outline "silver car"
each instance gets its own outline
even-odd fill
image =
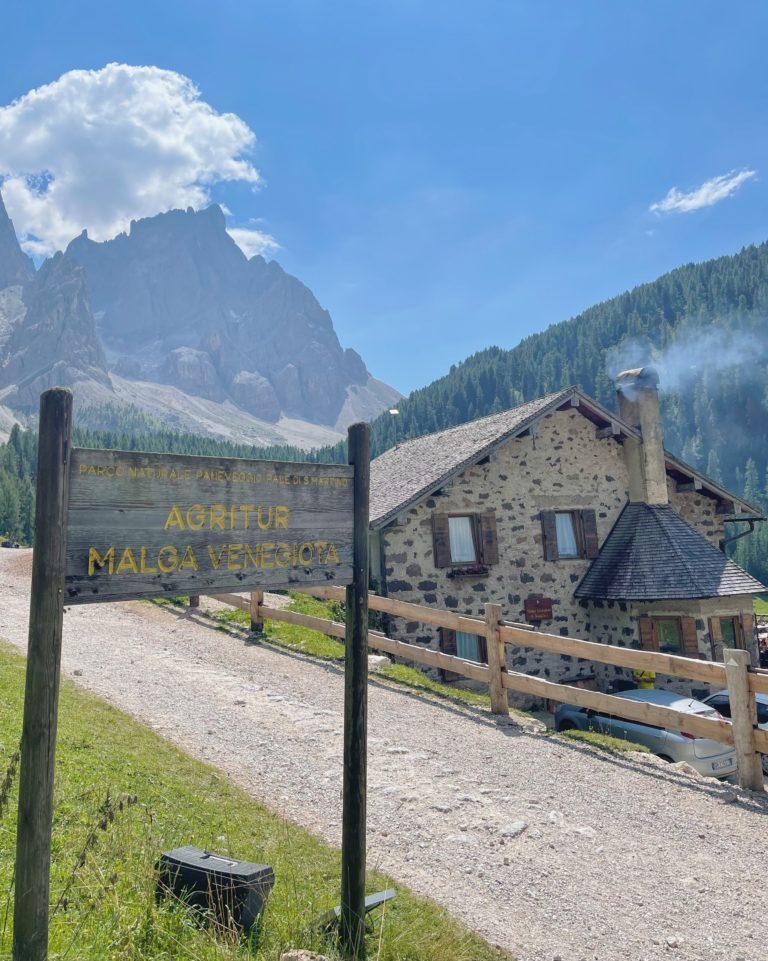
[[[736,772],[736,755],[734,749],[716,740],[700,738],[644,723],[640,723],[564,703],[555,711],[555,724],[557,732],[570,729],[591,730],[646,746],[656,755],[671,762],[685,761],[703,775],[723,779]],[[703,702],[669,691],[654,689],[632,689],[614,695],[620,698],[641,701],[704,717],[716,719],[720,716],[717,709]]]
[[[727,719],[731,719],[731,710],[728,690],[722,690],[706,698],[704,703],[716,710]],[[768,730],[768,695],[757,693],[755,697],[757,710],[757,719],[758,727],[764,730]],[[761,755],[763,770],[768,775],[768,755]]]

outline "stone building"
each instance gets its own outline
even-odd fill
[[[724,520],[741,520],[752,525],[760,511],[663,449],[656,372],[648,367],[619,375],[617,416],[573,386],[509,410],[402,443],[374,460],[371,467],[371,551],[374,588],[387,596],[481,617],[486,601],[501,603],[505,620],[530,622],[537,630],[606,643],[718,659],[725,644],[754,649],[753,596],[766,588],[724,556]],[[509,668],[559,681],[584,683],[608,689],[623,671],[527,648],[507,648]],[[392,617],[385,627],[392,636],[477,661],[486,660],[484,638]]]

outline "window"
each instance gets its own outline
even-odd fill
[[[702,656],[699,650],[699,640],[697,623],[694,618],[686,616],[641,616],[639,620],[639,630],[641,645],[644,650],[680,655],[691,658],[698,658]]]
[[[738,633],[734,617],[720,618],[720,625],[722,641],[724,646],[730,648],[734,648],[738,647]]]
[[[491,509],[481,513],[454,515],[435,512],[432,516],[433,540],[433,554],[436,568],[454,568],[453,572],[449,571],[447,576],[461,576],[462,572],[477,573],[479,568],[486,568],[499,562],[499,552],[495,511]]]
[[[659,647],[660,652],[665,653],[680,654],[682,647],[682,638],[680,620],[677,618],[655,618],[657,624]]]
[[[581,556],[577,539],[575,519],[573,512],[556,512],[555,517],[556,537],[558,554],[559,558],[575,558]]]
[[[451,563],[457,564],[466,563],[475,563],[477,559],[477,552],[475,544],[473,516],[451,516],[448,518],[450,553]]]
[[[479,639],[478,635],[460,631],[456,631],[456,652],[458,657],[466,660],[478,662],[482,661]]]
[[[541,518],[544,555],[546,560],[593,558],[597,556],[599,551],[596,516],[596,512],[591,509],[572,510],[543,510],[539,513]]]

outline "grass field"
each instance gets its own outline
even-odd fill
[[[756,614],[768,615],[768,594],[762,594],[754,599],[754,610]]]
[[[232,961],[246,958],[277,961],[282,950],[304,946],[334,957],[333,945],[309,930],[311,920],[338,902],[339,852],[254,801],[214,769],[193,760],[132,719],[65,680],[62,686],[57,764],[52,883],[51,961]],[[233,932],[199,928],[183,905],[155,901],[153,865],[160,851],[188,843],[274,866],[277,880],[267,906],[261,939],[257,945],[244,944]],[[369,957],[389,961],[487,961],[507,957],[474,936],[432,902],[417,897],[384,875],[369,875],[369,891],[392,885],[399,891],[369,940]],[[9,647],[0,643],[0,958],[11,956],[11,892],[15,835],[16,777],[4,795],[2,784],[20,735],[25,660]]]

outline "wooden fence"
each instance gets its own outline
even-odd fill
[[[477,663],[438,651],[392,639],[378,631],[369,630],[369,647],[415,663],[444,670],[488,685],[493,713],[509,714],[507,691],[511,690],[681,732],[695,737],[710,738],[736,748],[740,785],[751,790],[764,790],[761,752],[768,755],[768,731],[757,729],[755,693],[768,694],[768,672],[751,670],[747,651],[725,650],[723,664],[673,655],[612,646],[538,631],[531,626],[502,620],[500,605],[486,603],[484,619],[380,596],[370,593],[369,608],[388,615],[485,637],[489,663]],[[634,670],[650,671],[729,689],[732,717],[730,721],[687,714],[662,706],[584,689],[509,670],[507,666],[506,645],[535,649]],[[344,640],[345,624],[264,604],[262,592],[252,592],[249,597],[234,594],[214,595],[217,600],[250,613],[252,629],[260,629],[265,618],[300,625]],[[312,587],[302,591],[324,600],[345,600],[344,588]]]

